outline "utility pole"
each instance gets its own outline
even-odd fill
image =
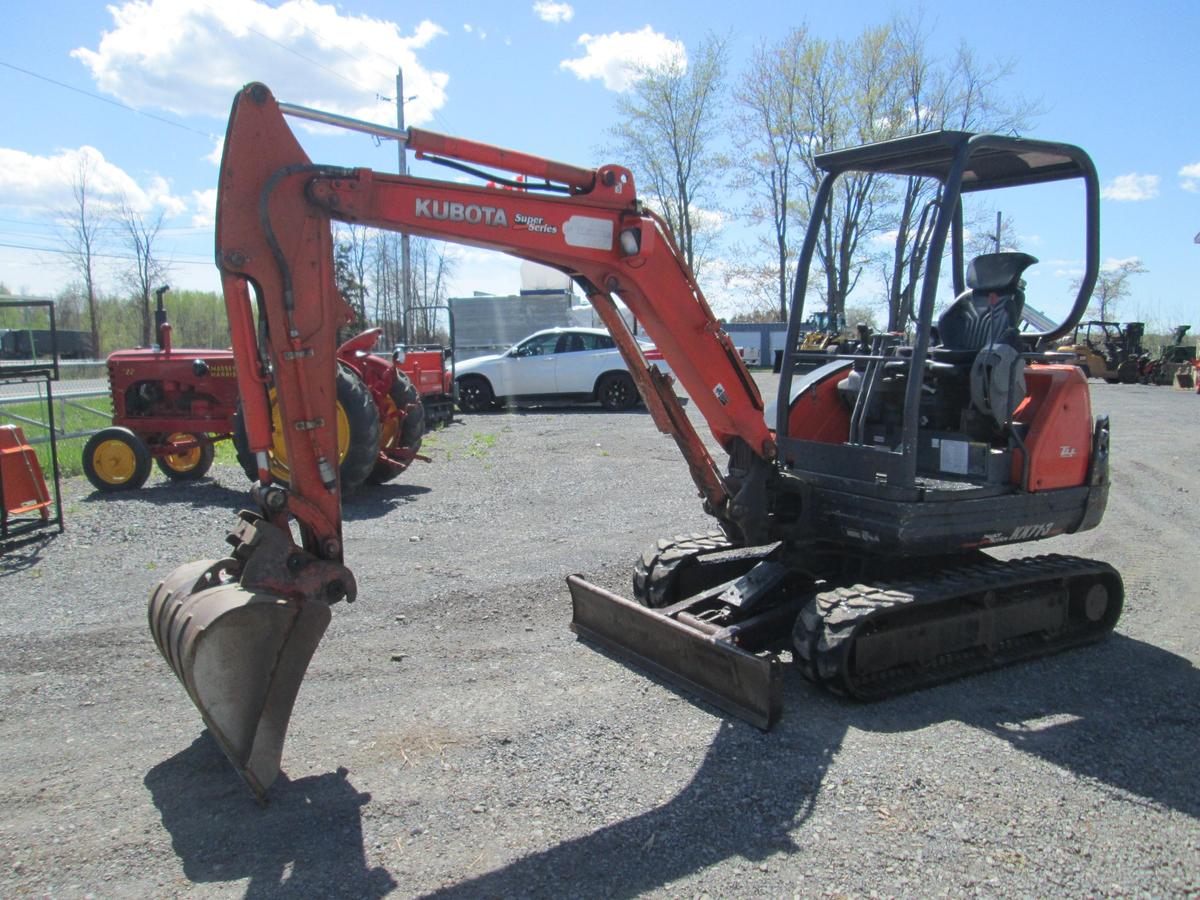
[[[410,255],[409,234],[402,230],[400,239],[401,243],[401,264],[402,274],[401,297],[401,341],[407,343],[408,337],[405,331],[410,302]],[[398,67],[396,81],[397,130],[405,132],[404,93],[402,68]],[[407,175],[406,157],[407,149],[406,142],[400,140],[398,144],[398,170],[400,175]]]
[[[1001,250],[1002,215],[1001,211],[997,210],[996,219],[995,246],[995,252],[1000,254]]]

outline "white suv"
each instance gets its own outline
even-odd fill
[[[502,400],[568,399],[599,402],[609,410],[622,410],[632,408],[640,399],[637,389],[612,338],[606,330],[590,328],[555,328],[538,332],[520,341],[503,354],[478,357],[455,365],[460,407],[466,411],[494,409]],[[664,372],[670,373],[661,353],[649,342],[639,339],[644,355]]]

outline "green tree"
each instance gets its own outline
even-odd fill
[[[1018,134],[1038,112],[1036,104],[1020,96],[1009,96],[1005,88],[1013,67],[1009,61],[991,56],[982,61],[968,45],[961,43],[951,61],[940,60],[930,51],[930,34],[920,13],[914,16],[899,16],[891,22],[891,69],[899,90],[896,114],[896,134],[914,134],[943,129]],[[888,289],[888,317],[890,330],[902,330],[915,286],[925,266],[933,218],[931,213],[937,196],[937,183],[925,178],[911,177],[900,180],[893,203],[891,227],[895,234],[889,265],[884,273]]]
[[[660,66],[641,66],[629,95],[618,98],[619,124],[612,129],[615,152],[634,173],[642,195],[662,205],[663,214],[688,265],[698,276],[716,235],[716,228],[705,220],[704,213],[720,211],[716,191],[723,168],[717,144],[725,129],[720,112],[727,59],[726,40],[710,35],[685,58],[673,58]]]
[[[802,106],[798,122],[805,151],[797,181],[799,215],[806,221],[814,215],[815,194],[824,174],[814,159],[821,152],[894,137],[896,124],[895,76],[890,64],[891,34],[889,26],[866,28],[853,43],[831,42],[809,37],[804,45],[800,68]],[[887,218],[882,212],[888,198],[883,187],[871,173],[850,173],[839,179],[826,204],[815,255],[822,271],[809,285],[823,300],[830,315],[840,320],[844,315],[846,303],[875,254],[872,237],[886,230]]]
[[[1092,305],[1089,309],[1089,313],[1102,321],[1115,321],[1118,314],[1117,308],[1121,302],[1128,297],[1131,291],[1130,281],[1132,277],[1149,271],[1139,258],[1132,258],[1106,265],[1099,271],[1092,295]],[[1072,294],[1077,293],[1081,282],[1079,278],[1072,283],[1071,290]]]
[[[790,227],[794,219],[792,193],[794,169],[800,165],[806,124],[802,117],[801,68],[808,37],[806,28],[795,28],[775,44],[761,43],[755,50],[734,94],[739,108],[735,115],[736,133],[748,137],[747,158],[733,184],[749,193],[750,201],[743,214],[753,224],[770,223],[771,233],[766,242],[771,264],[761,264],[752,255],[738,255],[742,261],[735,264],[734,274],[753,283],[758,294],[774,293],[778,321],[786,321],[794,277],[794,254],[790,242]]]

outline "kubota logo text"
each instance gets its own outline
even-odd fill
[[[415,216],[453,222],[466,222],[470,224],[484,224],[497,227],[508,227],[509,223],[506,213],[502,208],[440,200],[417,198],[415,202]]]

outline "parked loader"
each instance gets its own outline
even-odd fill
[[[156,643],[238,772],[260,798],[278,774],[284,736],[300,682],[337,602],[355,599],[356,580],[345,564],[336,451],[336,329],[348,311],[335,286],[331,222],[337,220],[496,249],[558,268],[576,280],[614,337],[658,427],[674,439],[716,528],[713,535],[662,542],[636,564],[632,601],[572,575],[568,580],[575,632],[765,729],[779,716],[783,657],[789,655],[803,676],[841,695],[869,700],[1094,641],[1111,631],[1122,607],[1122,578],[1106,563],[1061,554],[1002,560],[988,550],[1097,527],[1109,490],[1109,424],[1091,414],[1087,382],[1079,368],[1037,351],[1073,330],[1087,306],[1099,266],[1099,186],[1090,158],[1073,145],[995,135],[937,132],[818,155],[823,173],[800,258],[778,400],[768,408],[729,337],[721,329],[664,221],[638,200],[633,173],[618,165],[584,168],[416,129],[400,131],[277,102],[265,85],[251,84],[238,93],[231,112],[219,182],[216,240],[250,448],[258,463],[253,506],[233,527],[230,556],[184,564],[153,589],[148,615]],[[924,269],[914,293],[911,345],[890,334],[874,336],[870,353],[841,358],[803,376],[795,372],[803,303],[818,238],[838,179],[851,174],[927,178],[939,192]],[[1073,180],[1083,185],[1086,261],[1078,293],[1066,320],[1046,332],[1020,333],[1024,273],[1037,259],[1024,253],[994,253],[964,261],[961,199],[966,193]],[[397,139],[422,159],[479,175],[480,185],[313,164],[290,131],[285,113]],[[719,465],[686,416],[669,380],[645,358],[614,303],[618,296],[655,342],[729,460]],[[265,452],[272,442],[270,389],[290,467],[286,486],[275,477]],[[934,323],[946,246],[956,298]],[[522,175],[522,192],[502,189],[516,182],[494,170]]]
[[[1139,381],[1144,360],[1142,342],[1145,326],[1139,322],[1119,323],[1094,320],[1078,325],[1070,343],[1059,347],[1059,352],[1075,354],[1075,362],[1087,377],[1100,378],[1109,383],[1135,384]]]
[[[1197,349],[1196,342],[1185,343],[1185,337],[1191,326],[1186,324],[1174,327],[1171,343],[1160,348],[1156,358],[1145,358],[1141,370],[1141,381],[1148,384],[1161,385],[1171,385],[1185,389],[1193,388],[1193,364],[1197,358]]]

